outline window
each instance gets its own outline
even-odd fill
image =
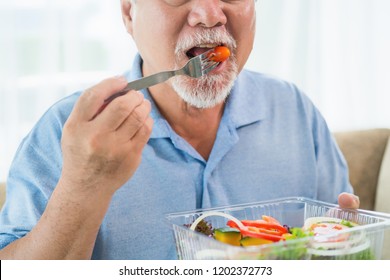
[[[120,12],[120,1],[86,0],[82,1],[70,0],[17,0],[13,1],[0,2],[0,62],[1,80],[0,87],[0,128],[1,133],[0,142],[0,181],[5,180],[11,161],[20,142],[46,110],[55,102],[63,97],[93,84],[106,77],[122,73],[130,67],[136,50],[122,23]]]

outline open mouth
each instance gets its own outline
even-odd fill
[[[186,52],[187,57],[190,59],[203,53],[211,49],[213,49],[218,46],[224,46],[221,44],[201,44],[203,45],[196,46],[190,49]]]

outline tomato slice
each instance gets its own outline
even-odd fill
[[[227,222],[227,226],[239,229],[243,237],[248,237],[261,238],[273,241],[274,242],[284,240],[282,233],[280,233],[276,231],[270,232],[272,231],[262,228],[261,228],[249,226],[244,225],[243,227],[239,227],[234,221],[230,220]]]
[[[282,236],[280,235],[285,234],[277,230],[272,229],[268,229],[259,227],[254,227],[248,226],[248,229],[255,232],[260,232],[273,235],[277,235]]]
[[[266,229],[272,231],[274,231],[281,234],[289,232],[288,231],[286,228],[279,224],[275,223],[267,222],[263,220],[242,220],[241,222],[246,226],[256,227],[259,228]]]
[[[266,239],[272,241],[277,242],[285,239],[280,235],[269,234],[264,232],[259,231],[255,231],[255,229],[253,228],[247,227],[245,228],[241,228],[240,230],[243,237],[250,237]]]
[[[208,57],[210,60],[217,62],[222,62],[226,60],[230,57],[230,51],[227,47],[223,46],[218,46],[214,48],[214,49],[210,54]]]
[[[280,224],[280,222],[276,219],[270,216],[264,215],[262,215],[262,219],[267,222],[271,223]]]

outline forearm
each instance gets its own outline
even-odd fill
[[[91,257],[97,234],[110,202],[111,196],[107,194],[102,194],[98,193],[90,194],[78,195],[70,193],[65,188],[57,187],[50,199],[46,208],[41,218],[33,230],[24,237],[17,240],[6,247],[0,253],[0,259],[90,259]]]

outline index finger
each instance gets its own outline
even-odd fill
[[[122,123],[128,119],[131,114],[143,103],[144,97],[140,92],[130,90],[127,94],[118,97],[108,104],[106,108],[98,115],[96,116],[95,120],[103,129],[114,130],[121,126]]]
[[[77,102],[74,109],[74,114],[78,115],[82,119],[88,121],[92,119],[98,111],[100,107],[104,104],[104,100],[105,100],[115,93],[121,91],[127,84],[125,77],[121,76],[106,79],[102,81],[96,85],[84,91]]]

